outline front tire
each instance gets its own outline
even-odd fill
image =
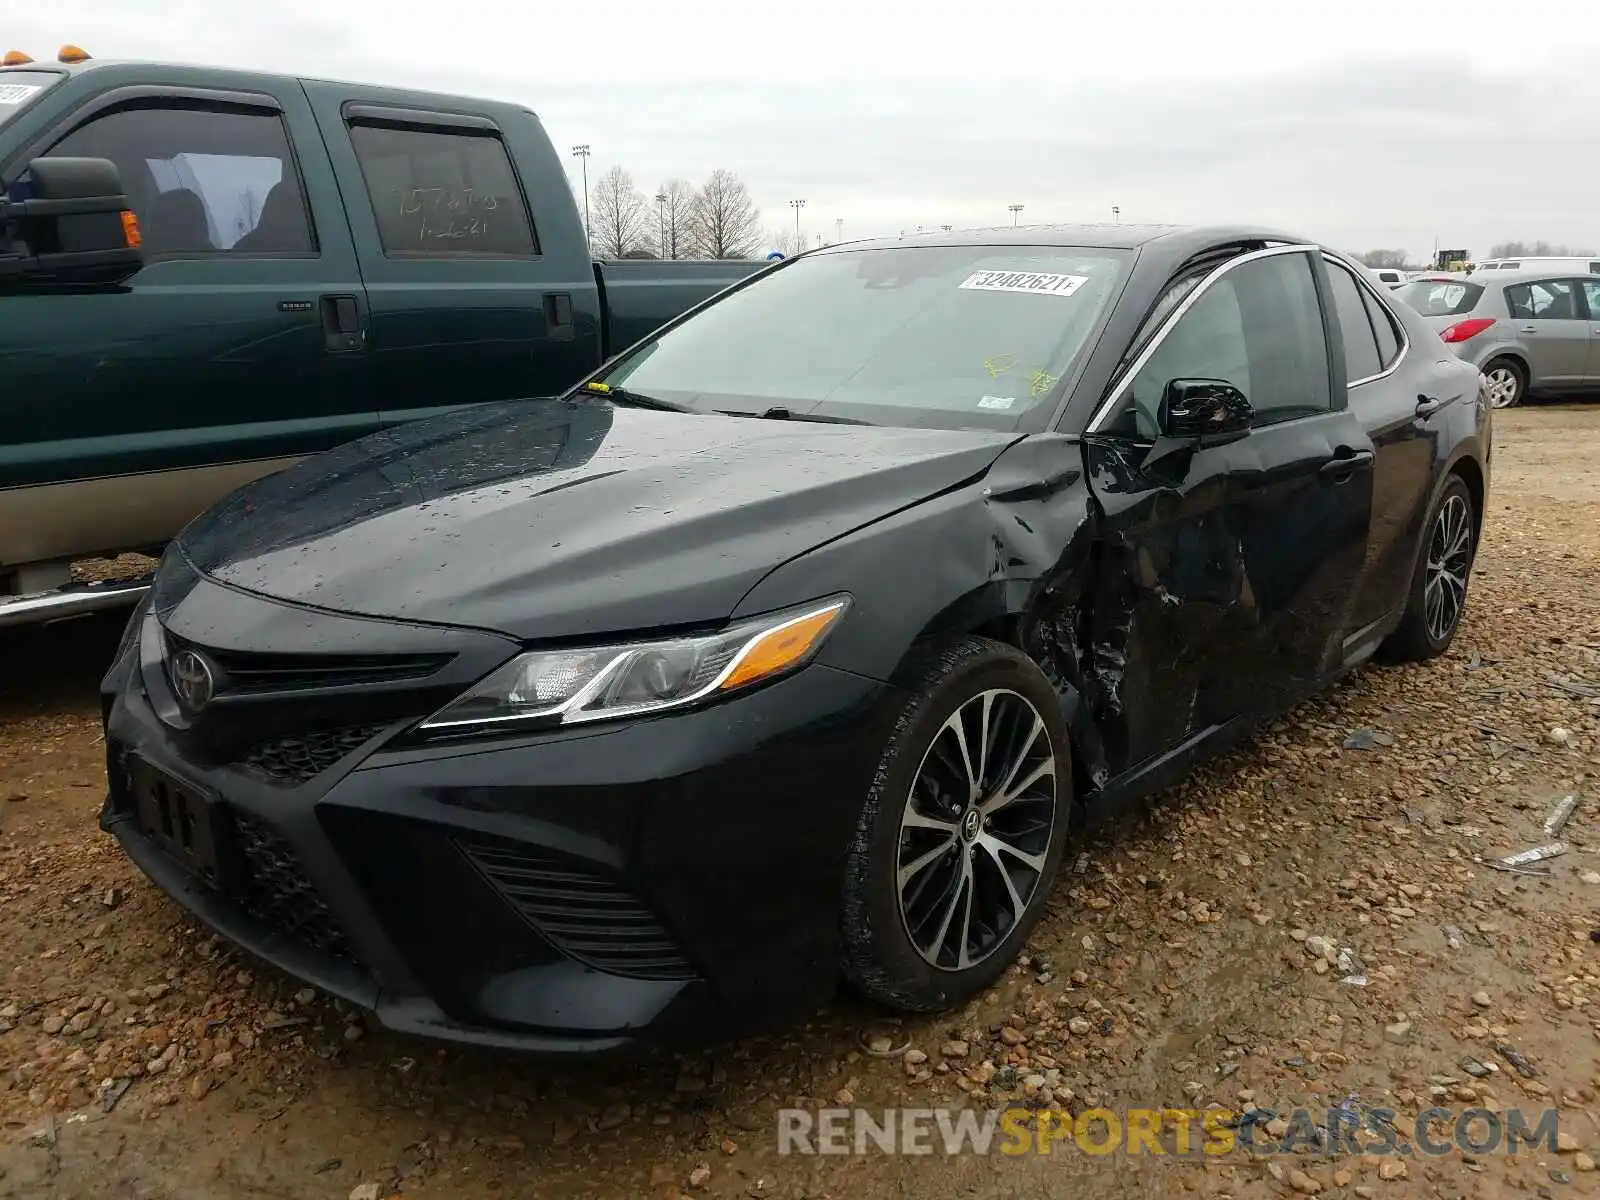
[[[957,1005],[993,982],[1011,963],[1041,917],[1065,848],[1073,799],[1070,748],[1059,696],[1039,668],[1023,654],[999,642],[965,636],[942,649],[923,653],[911,673],[907,698],[865,801],[847,865],[841,924],[843,974],[870,999],[909,1012],[933,1012]]]
[[[1517,406],[1525,397],[1528,384],[1527,372],[1514,360],[1507,358],[1497,358],[1485,366],[1481,372],[1489,381],[1488,394],[1492,407],[1499,409]]]
[[[1383,657],[1391,661],[1427,661],[1447,651],[1461,623],[1476,548],[1477,520],[1472,494],[1461,477],[1451,473],[1424,527],[1423,542],[1403,620],[1382,646]]]

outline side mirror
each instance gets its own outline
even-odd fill
[[[1212,379],[1177,379],[1168,382],[1163,392],[1158,419],[1161,436],[1177,440],[1197,440],[1203,445],[1219,445],[1244,437],[1251,428],[1254,410],[1241,390],[1227,381]]]
[[[43,157],[29,163],[30,194],[26,199],[0,200],[0,283],[19,280],[25,285],[118,285],[130,277],[144,265],[139,226],[121,184],[117,167],[107,159]]]

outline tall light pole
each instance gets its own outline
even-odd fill
[[[660,236],[658,244],[658,251],[663,258],[668,257],[667,251],[664,218],[664,206],[667,200],[667,196],[664,189],[658,191],[655,197],[658,207],[658,213],[660,228]]]
[[[592,249],[592,234],[590,222],[589,201],[589,191],[587,183],[587,160],[591,152],[589,143],[573,145],[572,155],[582,160],[582,171],[584,202],[584,222],[586,241]]]
[[[800,242],[800,215],[801,209],[806,205],[806,200],[802,199],[792,199],[789,203],[795,212],[797,243],[803,250],[803,243]]]
[[[1012,204],[1007,206],[1013,217],[1013,226],[1017,226],[1018,215],[1023,209],[1025,205],[1019,204]]]
[[[1120,207],[1113,205],[1111,210],[1113,217],[1115,223],[1120,223]]]
[[[836,243],[842,241],[842,234],[843,218],[839,217],[835,219],[836,231]]]

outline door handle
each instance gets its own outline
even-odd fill
[[[543,298],[543,304],[547,337],[555,341],[572,341],[575,335],[572,300],[571,293],[547,293]]]
[[[1363,470],[1371,466],[1375,458],[1374,452],[1370,450],[1360,450],[1341,454],[1323,464],[1319,471],[1322,476],[1331,478],[1337,483],[1345,482],[1358,471]]]
[[[353,295],[323,295],[321,299],[321,312],[326,350],[332,353],[347,353],[360,351],[365,348],[365,331],[363,327],[359,298]]]
[[[1445,401],[1423,394],[1419,394],[1416,401],[1415,414],[1419,417],[1427,417],[1442,408]]]
[[[1520,328],[1520,332],[1527,334],[1533,334],[1538,331],[1538,327],[1533,325],[1525,325]]]

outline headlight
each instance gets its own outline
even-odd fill
[[[799,669],[812,659],[849,606],[843,596],[749,621],[715,634],[662,641],[531,652],[518,656],[421,724],[422,732],[437,732],[499,726],[521,722],[564,725],[657,712],[740,690]]]

